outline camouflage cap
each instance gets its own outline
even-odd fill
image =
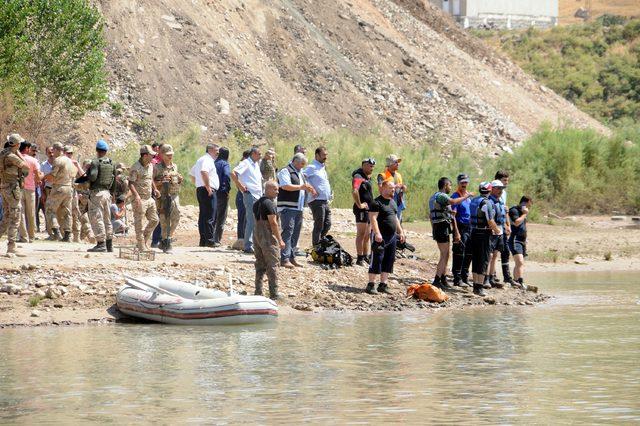
[[[64,151],[64,147],[62,143],[58,142],[55,142],[52,146],[53,149],[61,151]]]
[[[142,145],[140,148],[140,155],[149,154],[154,155],[155,153],[150,145]]]
[[[10,147],[11,146],[16,146],[20,144],[25,141],[18,133],[12,133],[7,136],[7,141]]]
[[[65,145],[64,148],[64,152],[67,153],[73,153],[74,151],[74,150],[73,146],[69,145]]]
[[[172,155],[174,152],[172,146],[169,144],[163,144],[160,150],[162,154]]]

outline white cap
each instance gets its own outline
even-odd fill
[[[505,188],[505,186],[502,182],[501,180],[495,180],[490,183],[490,184],[492,188]]]

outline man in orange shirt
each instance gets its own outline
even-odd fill
[[[386,159],[386,167],[384,171],[377,176],[377,180],[378,188],[380,193],[381,187],[383,182],[388,181],[394,183],[395,190],[393,198],[397,206],[397,216],[400,221],[402,220],[402,211],[407,208],[403,198],[407,188],[403,183],[402,176],[398,170],[399,163],[403,160],[394,154],[390,154]]]

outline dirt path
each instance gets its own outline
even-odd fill
[[[200,282],[209,287],[227,290],[229,273],[233,276],[235,290],[251,293],[253,289],[253,257],[227,248],[212,249],[195,247],[197,234],[184,222],[173,256],[157,252],[155,261],[139,261],[120,259],[117,252],[112,254],[87,254],[88,244],[37,241],[31,244],[19,244],[24,257],[0,257],[0,326],[110,322],[120,318],[113,305],[116,291],[123,283],[123,274],[140,275],[156,274],[190,282]],[[362,311],[420,309],[447,309],[496,304],[533,304],[544,300],[546,296],[514,290],[491,290],[487,299],[475,297],[466,291],[453,291],[449,302],[440,305],[406,300],[406,286],[432,278],[437,254],[426,223],[407,224],[409,239],[417,247],[416,258],[399,259],[391,283],[391,294],[386,296],[371,296],[362,292],[366,279],[366,269],[358,266],[336,270],[326,270],[307,259],[300,260],[306,267],[295,271],[281,270],[280,291],[284,299],[280,304],[284,314],[298,311],[317,312],[328,310],[349,310]],[[634,249],[640,242],[640,233],[630,220],[615,223],[602,216],[561,221],[553,225],[534,224],[530,226],[530,258],[534,261],[529,270],[640,270],[640,259]],[[353,225],[350,212],[338,209],[334,214],[334,235],[348,251],[353,252]],[[307,217],[301,245],[307,248],[310,221]],[[130,244],[130,239],[117,239],[116,246]],[[610,256],[611,261],[605,261],[604,256]]]

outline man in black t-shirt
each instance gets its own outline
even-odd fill
[[[278,194],[278,184],[274,181],[267,181],[265,184],[265,195],[253,204],[253,213],[255,220],[255,226],[253,235],[254,253],[256,259],[255,264],[255,295],[262,295],[262,283],[265,273],[268,277],[270,298],[274,300],[278,300],[277,267],[280,261],[280,250],[286,245],[282,239],[278,221],[277,208],[275,200]]]
[[[374,159],[370,158],[366,158],[361,162],[361,167],[352,173],[352,196],[354,201],[353,210],[355,218],[357,231],[356,238],[357,265],[364,266],[370,261],[368,252],[371,228],[368,214],[369,206],[373,201],[373,191],[371,181],[371,177],[376,163]]]
[[[515,260],[514,275],[515,287],[525,288],[523,279],[524,265],[524,259],[527,255],[526,250],[527,231],[526,226],[527,218],[532,202],[531,198],[526,196],[522,196],[519,205],[511,207],[509,211],[509,216],[511,224],[511,234],[508,243],[508,247]]]
[[[395,187],[394,183],[390,181],[384,181],[380,188],[381,195],[374,200],[369,206],[369,218],[374,236],[374,240],[372,244],[372,257],[368,273],[368,283],[365,291],[370,294],[383,293],[388,293],[387,281],[389,273],[393,273],[393,269],[395,258],[398,239],[403,243],[405,240],[405,235],[400,222],[397,216],[398,207],[393,198]],[[376,292],[375,285],[375,279],[380,274],[380,282]]]

